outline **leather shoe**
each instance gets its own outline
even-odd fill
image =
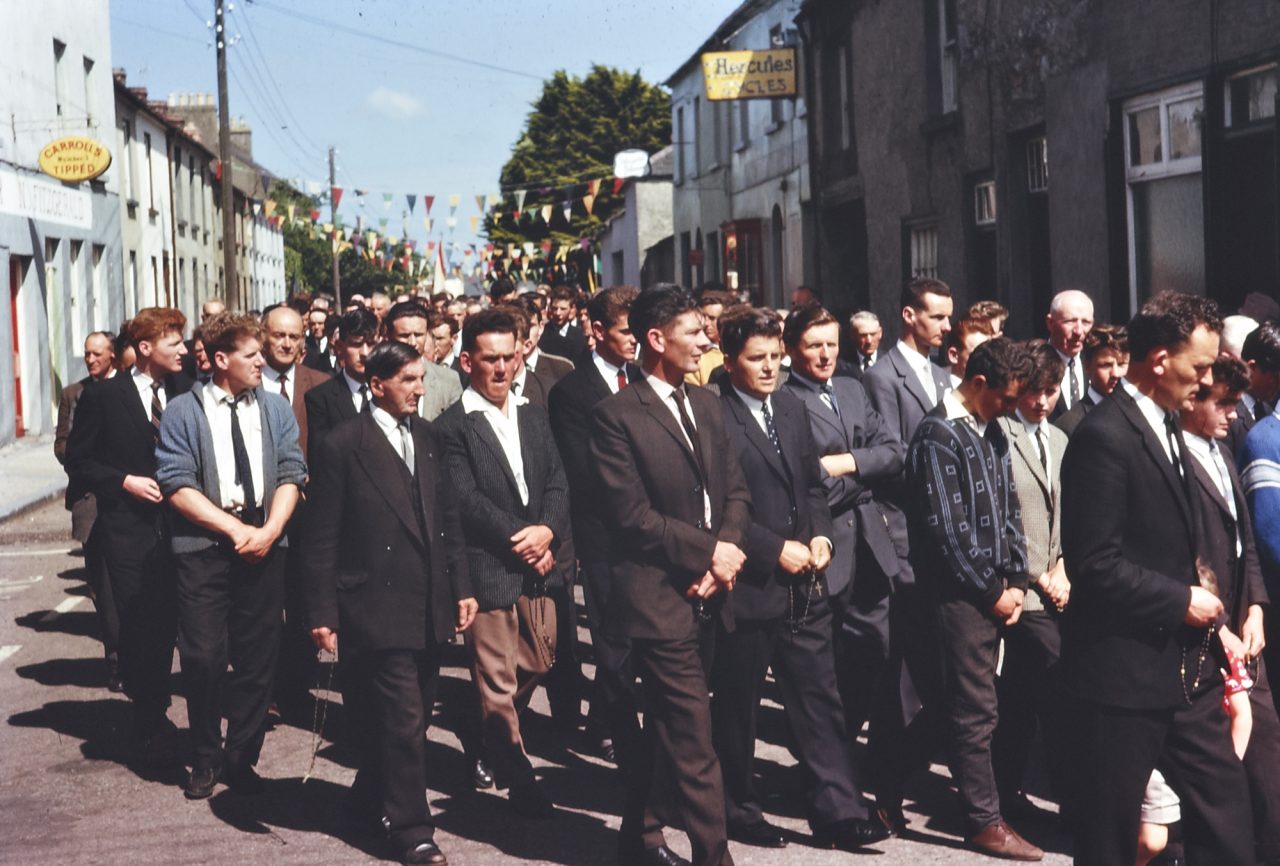
[[[214,768],[198,768],[192,768],[184,789],[184,796],[190,800],[206,799],[212,795],[218,776],[218,771]]]
[[[236,767],[229,767],[223,774],[223,780],[234,793],[245,795],[253,795],[262,793],[265,789],[265,783],[252,766],[244,765]]]
[[[787,841],[783,835],[781,829],[762,819],[752,824],[737,826],[731,825],[728,829],[729,838],[735,841],[754,846],[769,848],[781,848],[786,847]]]
[[[814,828],[813,833],[814,846],[818,847],[851,851],[863,848],[883,841],[891,835],[889,828],[878,819],[847,818],[826,826]]]
[[[552,817],[555,813],[554,805],[536,781],[529,781],[512,786],[509,791],[508,800],[512,808],[519,814],[527,818],[543,819]]]
[[[487,765],[483,759],[478,759],[474,762],[473,769],[473,784],[476,789],[489,789],[494,787],[494,779]]]
[[[1000,820],[984,829],[979,833],[967,840],[970,847],[995,858],[1030,862],[1043,860],[1044,852],[1021,837],[1004,821]]]
[[[878,807],[876,811],[876,816],[888,829],[892,835],[901,835],[911,822],[906,818],[900,803],[887,803]]]
[[[401,861],[406,864],[434,864],[434,866],[447,866],[447,859],[439,847],[431,839],[418,843],[405,851],[401,857]]]
[[[693,866],[690,862],[681,857],[666,845],[650,848],[635,848],[620,853],[619,860],[622,866]]]

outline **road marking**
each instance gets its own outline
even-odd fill
[[[58,548],[56,549],[20,550],[0,551],[0,557],[6,558],[30,556],[67,555],[71,554],[72,548]]]
[[[0,593],[14,593],[24,591],[43,579],[43,575],[36,575],[22,578],[0,578]]]
[[[85,596],[69,596],[62,601],[52,610],[47,612],[41,616],[40,622],[49,622],[56,618],[60,614],[66,613],[72,610],[85,600]]]
[[[0,662],[4,661],[15,654],[21,649],[21,645],[5,645],[0,647]]]

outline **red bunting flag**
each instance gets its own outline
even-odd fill
[[[597,195],[600,183],[600,179],[597,179],[588,181],[588,193],[593,197]]]
[[[317,209],[312,209],[310,212],[310,218],[313,223],[317,222],[320,217],[320,211]]]
[[[339,207],[344,188],[337,186],[331,186],[331,195],[333,206],[335,209]]]
[[[626,180],[622,178],[615,178],[613,184],[613,194],[616,195],[620,192]]]
[[[423,199],[425,207],[425,213],[428,217],[434,202],[435,196],[431,195],[424,195]]]

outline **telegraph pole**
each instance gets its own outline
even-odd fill
[[[330,238],[332,257],[332,271],[333,287],[335,298],[335,304],[338,311],[343,309],[340,281],[339,254],[338,243],[332,232]],[[334,233],[337,225],[336,212],[337,204],[334,198],[333,190],[336,183],[335,170],[335,150],[331,145],[328,150],[329,174],[331,213],[331,223],[334,227]]]
[[[221,203],[223,227],[223,246],[224,272],[223,285],[224,301],[230,309],[243,309],[236,272],[236,243],[230,124],[229,114],[226,57],[227,38],[224,17],[223,0],[215,0],[215,34],[219,112],[219,156],[222,170],[221,183]]]

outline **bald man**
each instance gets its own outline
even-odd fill
[[[1080,290],[1067,290],[1057,294],[1052,300],[1046,321],[1050,342],[1064,363],[1065,369],[1060,388],[1060,397],[1050,420],[1055,420],[1074,406],[1085,395],[1088,384],[1081,355],[1085,340],[1094,323],[1094,306],[1090,297]]]
[[[212,317],[226,311],[226,305],[221,299],[213,298],[204,303],[201,310],[202,315],[201,324],[208,322]]]
[[[263,354],[267,362],[263,370],[263,388],[269,393],[282,395],[291,405],[299,426],[299,442],[305,453],[307,446],[307,423],[304,396],[311,388],[324,383],[329,377],[300,363],[305,347],[305,333],[303,319],[298,312],[287,306],[279,306],[269,311],[263,318],[264,334]]]

